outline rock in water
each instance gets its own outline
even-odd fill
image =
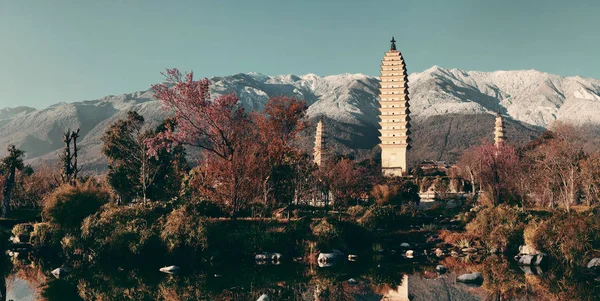
[[[473,273],[460,275],[461,276],[457,277],[457,282],[460,282],[472,284],[479,284],[483,283],[483,277],[481,273],[477,272]]]
[[[527,266],[535,264],[534,263],[535,255],[524,255],[519,258],[518,259],[518,264],[521,265],[527,265]]]
[[[68,270],[61,268],[57,268],[50,272],[58,279],[61,279],[59,278],[64,277],[69,273]]]
[[[600,258],[594,258],[587,264],[587,268],[590,269],[600,269]]]
[[[547,255],[543,253],[538,253],[540,254],[527,255],[523,255],[519,257],[517,255],[515,258],[518,262],[519,265],[530,266],[538,266],[544,264],[546,260],[544,259],[548,256]]]
[[[341,251],[337,250],[334,249],[332,253],[321,253],[318,255],[317,262],[320,268],[321,267],[329,267],[334,265],[340,258],[344,256],[344,255]]]
[[[436,271],[441,274],[445,273],[447,270],[447,268],[443,265],[437,265],[436,267]]]
[[[177,266],[173,265],[171,266],[160,268],[160,272],[171,274],[177,274],[180,270],[181,269]]]
[[[259,301],[270,301],[270,299],[267,294],[263,294],[256,300]]]
[[[529,255],[538,254],[539,252],[534,248],[530,246],[526,245],[523,245],[519,246],[519,252],[520,254]]]

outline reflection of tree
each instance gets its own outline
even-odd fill
[[[100,264],[87,265],[71,261],[72,275],[58,281],[48,274],[51,268],[58,265],[41,260],[35,260],[26,266],[14,264],[14,274],[30,283],[44,281],[39,294],[45,301],[64,300],[161,300],[167,301],[186,300],[255,300],[264,292],[273,300],[351,300],[360,295],[381,295],[402,286],[404,275],[426,274],[433,270],[433,266],[421,265],[398,265],[395,261],[366,262],[351,264],[342,264],[329,269],[319,269],[312,273],[306,273],[307,266],[286,264],[278,266],[230,265],[211,266],[207,265],[193,267],[200,273],[174,276],[161,274],[153,267],[123,271],[117,266],[125,266],[123,262],[112,265]],[[600,289],[590,276],[581,271],[554,266],[542,276],[524,275],[522,271],[505,259],[498,257],[489,257],[479,264],[468,264],[454,258],[448,258],[442,263],[457,274],[468,271],[480,271],[484,277],[483,289],[490,293],[487,300],[591,300],[600,294]],[[1,268],[3,282],[11,267],[11,261],[4,255]],[[350,278],[356,279],[358,283],[353,285],[347,283]],[[6,285],[2,282],[3,299],[6,293]]]
[[[10,274],[12,270],[12,266],[11,262],[8,257],[4,255],[8,247],[8,232],[4,228],[0,227],[0,301],[6,301],[6,295],[7,291],[6,282],[6,277]]]

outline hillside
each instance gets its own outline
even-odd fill
[[[484,139],[491,139],[494,114],[499,110],[506,118],[509,140],[519,144],[527,142],[556,120],[592,125],[600,125],[600,80],[577,77],[562,77],[532,70],[483,72],[446,69],[435,66],[423,72],[410,74],[409,78],[413,131],[413,148],[409,157],[412,162],[422,159],[456,160],[462,151]],[[213,95],[235,92],[248,110],[261,110],[270,96],[292,96],[306,100],[309,106],[308,115],[311,120],[323,117],[333,139],[331,147],[338,153],[351,153],[360,158],[375,156],[377,152],[378,78],[360,74],[345,74],[321,77],[313,74],[269,76],[256,73],[211,78]],[[27,151],[27,161],[35,166],[56,161],[58,150],[61,146],[61,133],[69,128],[81,128],[81,147],[80,160],[86,170],[104,170],[105,163],[100,153],[101,137],[108,124],[124,116],[128,110],[136,110],[150,120],[159,121],[167,115],[150,90],[133,93],[74,103],[61,103],[39,110],[25,107],[0,109],[0,145],[14,144]],[[311,139],[304,141],[306,149],[312,148]],[[2,146],[0,154],[5,154]]]

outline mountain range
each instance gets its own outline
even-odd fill
[[[600,80],[580,77],[563,77],[533,70],[484,72],[447,69],[435,66],[422,72],[410,74],[409,79],[413,147],[409,155],[411,163],[426,159],[455,161],[465,149],[493,136],[493,121],[497,112],[505,116],[508,140],[520,145],[536,137],[556,120],[580,124],[600,126]],[[269,98],[275,96],[291,96],[305,100],[309,106],[307,113],[309,120],[323,119],[330,138],[329,147],[337,154],[351,154],[360,159],[378,156],[378,78],[361,74],[349,74],[318,76],[314,74],[267,76],[256,72],[211,78],[211,92],[215,95],[233,92],[237,94],[243,106],[249,110],[261,110]],[[128,110],[135,110],[150,120],[157,122],[169,115],[153,97],[152,89],[144,91],[72,103],[59,103],[44,109],[21,107],[0,109],[0,145],[14,144],[27,151],[27,162],[35,166],[54,163],[62,146],[62,133],[68,129],[80,128],[80,162],[87,171],[104,171],[107,165],[100,152],[102,135],[109,124],[124,116]],[[304,134],[303,145],[309,151],[312,147],[312,127]],[[6,151],[1,147],[0,156]]]

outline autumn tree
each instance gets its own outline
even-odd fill
[[[5,176],[3,191],[2,213],[2,217],[5,218],[7,217],[10,210],[11,195],[15,182],[16,171],[24,168],[23,159],[24,151],[16,148],[15,145],[10,145],[7,149],[8,155],[0,161],[0,169]]]
[[[478,183],[481,191],[494,206],[514,198],[514,183],[513,179],[519,168],[519,157],[514,147],[508,144],[504,143],[497,146],[489,143],[484,143],[467,152],[459,162],[463,169],[471,180]]]
[[[580,171],[582,190],[585,196],[586,200],[588,206],[591,206],[593,202],[597,202],[600,198],[600,152],[594,152],[581,161],[580,166]]]
[[[171,127],[170,120],[166,120],[154,131],[148,129],[143,117],[136,112],[129,111],[126,119],[116,121],[110,125],[102,138],[104,143],[102,151],[109,164],[109,171],[107,177],[109,183],[121,198],[130,201],[136,198],[155,200],[166,199],[177,195],[181,177],[179,176],[185,167],[185,153],[182,147],[174,145],[168,148],[163,148],[150,155],[145,140],[154,136],[159,135]]]
[[[580,184],[580,162],[585,156],[582,147],[584,144],[584,140],[580,132],[580,129],[571,125],[558,122],[551,127],[551,132],[546,135],[531,146],[527,147],[525,151],[525,155],[532,163],[535,169],[535,173],[532,173],[538,192],[543,191],[549,194],[549,206],[553,207],[558,203],[564,207],[568,211],[570,211],[571,206],[576,203]]]
[[[481,190],[480,182],[479,184],[478,180],[479,176],[477,173],[480,168],[481,161],[477,158],[477,153],[473,147],[464,152],[457,163],[458,173],[462,178],[470,182],[472,188],[471,193],[473,197],[477,192]]]
[[[255,177],[261,173],[261,168],[264,164],[260,149],[255,142],[259,139],[258,131],[234,94],[228,94],[211,99],[209,88],[210,82],[206,79],[195,81],[192,73],[182,73],[175,69],[169,69],[165,74],[166,83],[153,86],[156,98],[160,100],[166,109],[173,113],[173,125],[146,142],[150,147],[150,154],[155,154],[160,150],[173,145],[184,145],[198,148],[202,152],[195,172],[196,176],[195,185],[206,198],[218,202],[235,217],[250,202],[260,196],[261,184]]]
[[[33,170],[25,166],[22,171],[17,173],[19,180],[15,182],[15,186],[13,192],[12,202],[15,207],[23,207],[38,208],[42,206],[42,201],[46,195],[55,190],[61,183],[59,169],[48,166],[41,166]]]
[[[307,125],[304,118],[307,107],[305,101],[284,97],[275,97],[268,100],[263,112],[253,114],[253,121],[258,127],[261,142],[266,157],[265,176],[263,180],[263,203],[271,208],[277,204],[289,204],[298,197],[297,185],[298,176],[305,171],[307,166],[299,166],[307,162],[300,162],[304,158],[294,142],[299,132],[303,130]]]
[[[368,194],[370,187],[369,183],[363,179],[367,176],[366,168],[358,167],[354,160],[346,158],[340,158],[342,159],[328,161],[327,165],[320,169],[321,173],[321,178],[333,195],[334,199],[334,207],[340,208],[360,199]]]

